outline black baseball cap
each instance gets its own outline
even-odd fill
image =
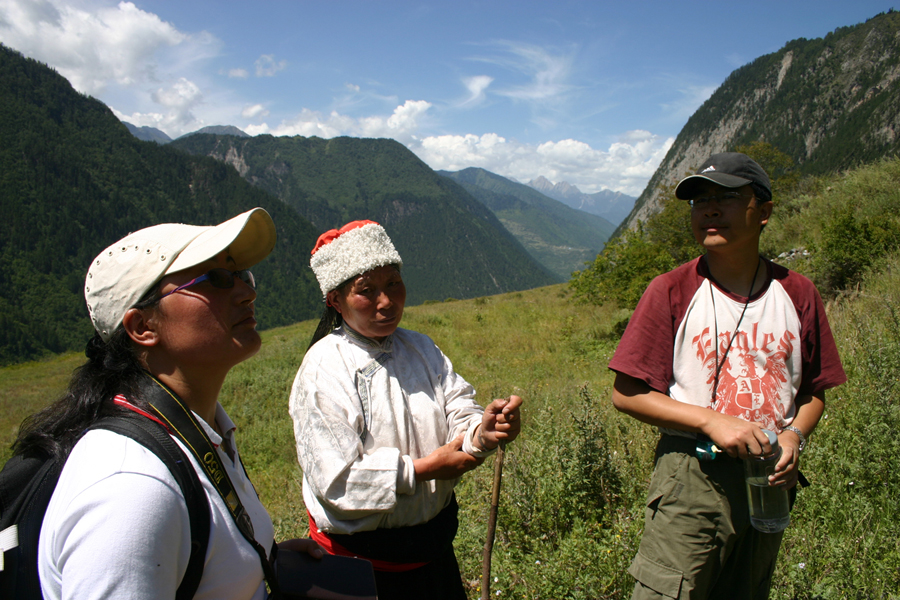
[[[695,196],[698,184],[703,180],[710,181],[727,188],[737,188],[749,184],[754,183],[762,187],[771,194],[771,187],[769,178],[761,166],[745,154],[734,152],[727,152],[711,155],[699,168],[697,173],[682,180],[675,189],[675,194],[678,199],[689,200]]]

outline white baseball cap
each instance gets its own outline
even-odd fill
[[[214,257],[226,249],[235,261],[235,270],[247,269],[264,259],[274,248],[277,236],[274,224],[269,214],[263,208],[254,208],[216,226],[198,226],[174,223],[162,224],[146,228],[130,234],[107,248],[94,259],[87,274],[85,284],[85,299],[94,328],[106,343],[121,323],[126,311],[132,307],[166,275],[190,268]]]

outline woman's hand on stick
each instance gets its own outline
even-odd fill
[[[484,412],[482,423],[477,432],[476,439],[476,446],[485,451],[494,449],[502,442],[512,442],[520,432],[521,426],[520,406],[523,400],[518,396],[512,395],[506,399],[496,399],[490,403]]]

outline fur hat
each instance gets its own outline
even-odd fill
[[[364,220],[350,222],[339,229],[333,229],[321,235],[312,251],[310,265],[316,276],[324,296],[344,282],[377,267],[391,264],[402,265],[402,259],[382,226],[376,222]]]

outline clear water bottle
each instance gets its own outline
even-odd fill
[[[762,457],[749,457],[744,460],[744,467],[749,506],[751,525],[760,532],[771,533],[783,531],[790,524],[790,518],[788,492],[784,486],[769,486],[768,477],[774,473],[776,464],[783,454],[775,433],[769,430],[762,430],[768,437],[773,450],[769,455]]]

